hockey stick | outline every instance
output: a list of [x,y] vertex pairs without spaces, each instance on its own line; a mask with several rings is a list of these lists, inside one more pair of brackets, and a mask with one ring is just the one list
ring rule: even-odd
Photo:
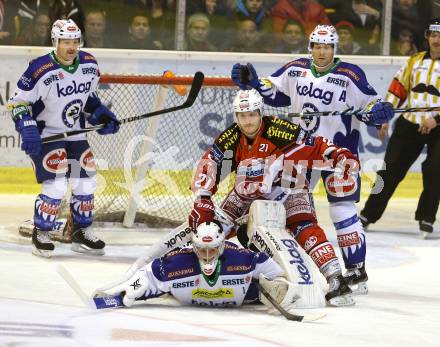
[[86,306],[90,308],[99,310],[100,309],[113,308],[124,307],[121,295],[109,295],[97,297],[89,298],[87,295],[70,273],[64,266],[60,264],[56,268],[57,273],[61,276],[68,285],[77,295]]
[[[332,111],[310,112],[286,113],[281,116],[288,117],[296,118],[315,117],[340,116],[355,116],[360,115],[360,116],[373,114],[371,111],[365,111],[361,109],[354,109],[354,107],[350,107],[343,111]],[[440,111],[440,107],[415,107],[411,108],[397,108],[393,109],[393,113],[422,112],[429,112]]]
[[273,306],[288,320],[302,322],[310,322],[318,320],[324,317],[327,314],[313,315],[297,315],[289,312],[279,305],[278,303],[261,284],[257,281],[256,282],[258,287],[260,291]]
[[[195,101],[203,84],[204,78],[204,74],[199,71],[195,73],[189,93],[187,98],[184,103],[180,105],[160,110],[155,111],[140,115],[127,118],[120,120],[120,125],[152,117],[158,115],[172,112],[180,110],[191,107]],[[90,127],[84,129],[69,131],[64,133],[46,137],[42,139],[42,143],[47,143],[60,140],[68,137],[89,132],[94,131],[101,129],[106,125],[101,124],[96,126]]]

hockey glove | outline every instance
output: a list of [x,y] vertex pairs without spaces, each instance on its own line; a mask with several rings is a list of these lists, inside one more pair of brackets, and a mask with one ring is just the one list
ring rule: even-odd
[[378,103],[374,104],[371,110],[371,114],[370,121],[375,125],[380,125],[386,123],[387,123],[392,119],[394,114],[393,110],[393,106],[391,103],[387,102],[376,102]]
[[260,83],[258,76],[255,69],[252,64],[248,63],[247,65],[243,65],[238,63],[235,63],[231,71],[231,78],[236,85],[241,89],[244,90],[253,88],[257,89]]
[[123,297],[123,302],[124,306],[128,307],[132,306],[135,300],[143,297],[148,295],[145,294],[150,294],[152,290],[149,290],[149,281],[146,275],[146,271],[145,266],[135,272],[132,276],[125,281],[110,288],[109,288],[95,292],[95,295],[99,296],[112,295],[117,295],[121,294]]
[[214,220],[215,212],[214,205],[210,197],[206,196],[202,197],[199,197],[195,200],[193,209],[189,215],[188,222],[190,227],[195,230],[200,224],[205,222]]
[[20,133],[22,140],[21,148],[26,154],[31,156],[39,154],[41,150],[42,146],[42,142],[40,134],[38,130],[37,124],[35,120],[28,114],[23,115],[15,118],[15,124],[16,130]]
[[339,174],[342,174],[344,179],[347,179],[349,175],[355,176],[359,173],[360,167],[360,163],[358,159],[352,152],[345,148],[339,148],[331,153],[330,157],[333,161],[333,166]]
[[101,129],[96,132],[101,135],[114,134],[118,132],[120,125],[120,123],[117,118],[115,114],[106,107],[102,105],[95,109],[93,113],[87,118],[88,122],[92,125],[104,124],[105,126]]

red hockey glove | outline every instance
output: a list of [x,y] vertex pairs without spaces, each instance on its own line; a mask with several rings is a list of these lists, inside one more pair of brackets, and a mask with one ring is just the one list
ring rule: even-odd
[[203,197],[199,197],[195,200],[193,209],[190,214],[188,218],[188,223],[191,228],[196,229],[198,225],[205,222],[214,220],[215,214],[214,205],[210,197],[205,196]]
[[330,157],[333,161],[333,166],[339,174],[343,174],[343,178],[346,179],[348,178],[348,175],[353,175],[353,176],[358,174],[360,169],[360,163],[357,157],[352,152],[345,148],[339,148],[331,153]]

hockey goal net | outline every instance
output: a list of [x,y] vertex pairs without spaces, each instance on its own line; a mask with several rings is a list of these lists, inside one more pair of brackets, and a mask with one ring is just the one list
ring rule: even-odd
[[[172,227],[184,221],[192,207],[193,198],[190,189],[192,171],[197,161],[219,133],[232,123],[233,119],[231,104],[236,90],[229,78],[205,77],[204,85],[194,105],[190,108],[122,125],[116,135],[101,136],[95,133],[89,135],[89,140],[96,159],[98,171],[98,185],[95,197],[95,221],[120,222],[129,227],[136,223],[144,223],[151,227]],[[102,75],[98,92],[103,103],[109,107],[120,119],[182,104],[185,100],[192,81],[191,77],[136,76]],[[231,179],[226,179],[215,198],[219,202],[229,190]]]

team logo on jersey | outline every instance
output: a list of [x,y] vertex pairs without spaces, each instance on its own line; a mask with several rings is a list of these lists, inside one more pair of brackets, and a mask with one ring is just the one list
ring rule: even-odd
[[92,152],[90,148],[88,148],[88,149],[84,151],[80,157],[80,163],[81,167],[87,171],[95,171],[96,169],[95,160]]
[[333,173],[326,178],[324,183],[326,190],[328,194],[334,197],[343,197],[351,195],[355,193],[358,187],[357,181],[356,177],[351,176],[353,175],[348,175],[348,177],[344,178],[340,175],[336,175]]
[[56,84],[57,88],[57,95],[59,98],[69,96],[74,94],[87,93],[90,91],[91,87],[91,82],[81,83],[77,84],[75,80],[74,82],[73,80],[72,85],[69,85],[61,87],[59,83]]
[[60,149],[55,149],[46,154],[43,159],[43,166],[48,172],[57,174],[61,174],[66,173],[68,169],[67,154],[66,150],[64,148]]
[[83,108],[83,102],[79,99],[75,99],[68,103],[64,108],[62,114],[62,118],[63,122],[67,127],[71,128],[75,125],[76,121],[79,117]]
[[309,251],[313,246],[317,244],[317,240],[318,241],[316,236],[312,235],[305,241],[304,246],[305,251]]
[[302,85],[298,83],[296,86],[296,90],[298,94],[299,95],[303,96],[307,96],[311,98],[315,98],[321,100],[324,105],[330,105],[332,101],[334,93],[331,91],[322,89],[318,87],[314,88],[313,82],[309,82],[311,83],[308,85]]
[[[313,134],[319,128],[320,122],[320,117],[310,117],[305,116],[301,118],[300,123],[301,128],[309,134]],[[303,104],[302,112],[306,113],[319,112],[318,108],[313,104],[311,103],[307,103],[307,102]]]

